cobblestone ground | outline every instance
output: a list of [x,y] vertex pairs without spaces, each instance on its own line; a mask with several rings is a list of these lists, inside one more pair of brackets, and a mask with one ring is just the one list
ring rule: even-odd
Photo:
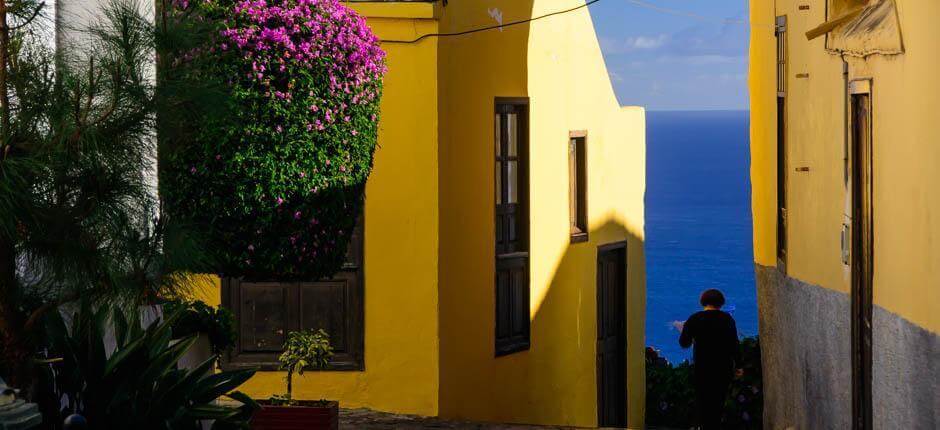
[[468,422],[450,421],[433,418],[382,413],[364,409],[355,409],[349,410],[345,409],[340,411],[340,429],[363,429],[367,430],[390,429],[404,429],[408,430],[423,429],[498,430],[554,430],[570,429],[566,427],[555,427],[476,423]]

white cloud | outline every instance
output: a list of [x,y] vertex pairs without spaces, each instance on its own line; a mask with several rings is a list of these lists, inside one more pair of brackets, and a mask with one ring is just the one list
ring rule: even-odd
[[656,62],[660,64],[676,64],[699,65],[734,64],[747,64],[747,56],[704,55],[693,55],[687,56],[665,55],[657,58]]
[[658,49],[665,45],[669,39],[669,35],[665,34],[655,36],[631,36],[624,38],[619,38],[601,37],[600,42],[602,50],[605,54],[622,54],[640,51],[649,51]]

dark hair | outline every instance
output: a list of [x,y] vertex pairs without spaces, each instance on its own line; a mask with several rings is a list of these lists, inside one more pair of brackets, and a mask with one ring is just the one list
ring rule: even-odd
[[722,307],[725,303],[725,298],[723,294],[719,290],[715,289],[708,289],[702,293],[700,298],[700,302],[703,307],[706,306]]

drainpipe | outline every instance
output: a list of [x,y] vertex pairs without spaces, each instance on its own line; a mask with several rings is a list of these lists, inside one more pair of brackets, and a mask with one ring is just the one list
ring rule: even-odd
[[841,228],[841,258],[845,269],[847,270],[851,261],[850,243],[851,227],[851,191],[849,181],[850,165],[849,167],[850,125],[850,113],[848,105],[850,101],[849,90],[849,66],[846,60],[844,52],[841,53],[843,82],[844,86],[843,90],[843,122],[844,128],[843,151],[843,161],[844,183],[845,192],[843,220]]
[[843,95],[844,99],[843,107],[844,113],[843,117],[844,127],[843,162],[844,182],[847,186],[849,177],[849,135],[849,111],[848,107],[849,101],[849,66],[845,58],[845,54],[841,52],[843,82],[844,86],[844,91]]

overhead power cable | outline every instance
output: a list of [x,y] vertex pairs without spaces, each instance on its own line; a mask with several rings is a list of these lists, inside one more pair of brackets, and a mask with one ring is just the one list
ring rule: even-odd
[[[456,32],[444,33],[429,33],[410,40],[380,40],[384,43],[413,44],[425,39],[433,37],[449,37],[460,36],[503,28],[527,23],[549,17],[569,13],[587,7],[602,0],[590,0],[578,6],[526,19],[514,21],[507,23],[478,28]],[[727,24],[738,24],[745,25],[749,24],[748,20],[727,18],[719,18],[702,15],[692,12],[681,10],[662,7],[658,5],[641,0],[624,0],[629,4],[659,13],[695,19],[701,21],[706,21],[719,22]]]
[[381,42],[386,43],[412,44],[419,42],[424,39],[434,37],[450,37],[459,36],[519,25],[549,17],[569,13],[587,7],[602,0],[590,0],[581,5],[564,10],[554,12],[522,20],[514,21],[507,23],[472,29],[458,32],[446,33],[428,33],[411,40],[381,40]]

